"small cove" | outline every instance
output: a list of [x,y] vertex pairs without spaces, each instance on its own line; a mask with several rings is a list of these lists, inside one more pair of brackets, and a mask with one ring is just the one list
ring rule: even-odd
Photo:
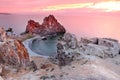
[[44,56],[51,56],[55,55],[57,51],[57,46],[56,48],[57,42],[57,41],[59,37],[49,37],[46,39],[45,40],[40,37],[39,37],[32,39],[29,43],[29,47],[31,50],[39,55]]

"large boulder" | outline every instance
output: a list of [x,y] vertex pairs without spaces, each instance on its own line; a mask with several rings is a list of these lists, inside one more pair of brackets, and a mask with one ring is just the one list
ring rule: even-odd
[[4,32],[4,28],[0,28],[0,38],[2,41],[0,43],[0,63],[2,64],[13,65],[20,66],[24,66],[28,65],[29,61],[30,63],[29,56],[29,55],[26,48],[24,46],[21,41],[14,39],[7,35],[5,31]]
[[74,34],[66,33],[63,38],[63,39],[66,43],[66,45],[65,43],[66,47],[74,49],[77,47],[77,39],[75,35]]
[[1,43],[0,46],[0,63],[4,64],[5,63],[6,64],[13,65],[26,66],[28,64],[29,60],[29,56],[27,50],[24,46],[20,41],[16,40],[12,39],[14,40],[11,39],[11,40],[4,43]]
[[70,63],[72,62],[70,61],[72,61],[77,57],[81,54],[80,53],[78,49],[76,48],[78,48],[77,43],[77,39],[74,34],[66,33],[63,38],[58,41],[57,46],[57,53],[56,58],[58,62],[59,66],[64,66]]
[[35,20],[29,20],[27,25],[25,33],[32,33],[37,34],[43,36],[52,36],[56,35],[63,34],[66,32],[65,28],[59,23],[53,15],[49,15],[48,17],[45,17],[42,24],[38,24],[40,23],[33,21]]

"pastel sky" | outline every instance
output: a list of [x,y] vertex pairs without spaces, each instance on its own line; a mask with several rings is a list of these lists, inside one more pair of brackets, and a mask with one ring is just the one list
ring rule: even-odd
[[0,12],[16,13],[27,13],[31,12],[35,13],[40,12],[55,11],[53,12],[58,11],[64,11],[72,9],[77,9],[76,11],[80,10],[78,11],[91,12],[97,12],[95,11],[100,12],[100,11],[103,12],[119,12],[120,10],[120,0],[0,0]]
[[78,35],[81,34],[89,36],[93,36],[104,37],[109,37],[117,39],[120,41],[120,30],[119,32],[120,26],[120,0],[0,0],[0,13],[16,13],[25,14],[32,13],[45,14],[45,13],[49,14],[55,13],[55,15],[58,14],[65,16],[70,16],[70,19],[69,17],[65,19],[64,18],[66,17],[61,18],[56,16],[58,20],[61,20],[62,24],[67,27],[68,27],[67,29]]

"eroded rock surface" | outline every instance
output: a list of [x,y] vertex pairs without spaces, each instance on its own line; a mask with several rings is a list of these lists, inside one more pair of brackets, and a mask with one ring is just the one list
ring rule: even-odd
[[22,65],[22,66],[27,64],[28,61],[29,63],[29,56],[27,50],[24,46],[20,41],[16,40],[12,39],[14,40],[11,39],[11,40],[1,44],[0,47],[0,62],[3,63],[11,65]]
[[56,35],[63,34],[67,31],[65,29],[57,20],[58,19],[54,19],[56,18],[52,15],[47,16],[49,17],[45,17],[42,24],[38,24],[40,23],[33,21],[35,20],[29,20],[27,25],[25,33],[31,33],[38,34],[42,36],[52,36]]
[[88,55],[93,55],[98,56],[102,58],[104,58],[111,57],[111,58],[119,54],[120,48],[118,41],[112,40],[113,39],[99,38],[93,38],[95,39],[91,38],[93,39],[88,39],[86,40],[90,43],[84,44],[82,40],[79,42],[79,46],[80,52]]
[[2,70],[1,70],[0,74],[3,76],[7,76],[8,73],[12,72],[12,73],[16,72],[21,68],[26,68],[32,65],[29,64],[31,63],[29,57],[29,55],[26,48],[24,46],[21,41],[14,39],[10,36],[8,36],[4,30],[4,28],[0,28],[0,40],[1,38],[0,45],[0,65]]
[[90,56],[96,56],[100,58],[112,58],[118,55],[119,55],[120,51],[120,45],[117,40],[105,38],[89,38],[91,39],[85,38],[81,38],[80,41],[77,41],[76,37],[75,36],[75,35],[68,33],[66,33],[63,38],[59,41],[58,40],[57,48],[58,46],[57,50],[57,54],[58,62],[61,62],[58,64],[62,64],[62,65],[66,64],[66,59],[68,63],[69,62],[70,62],[75,59],[80,59],[81,57]]
[[6,42],[7,36],[7,34],[5,30],[3,29],[5,28],[0,27],[0,41],[5,42]]

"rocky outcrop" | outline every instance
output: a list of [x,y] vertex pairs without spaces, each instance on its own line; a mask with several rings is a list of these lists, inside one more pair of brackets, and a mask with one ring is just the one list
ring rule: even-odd
[[73,34],[66,33],[63,38],[66,43],[67,41],[67,44],[65,45],[67,48],[67,45],[69,49],[70,48],[75,49],[77,46],[77,39],[75,35]]
[[120,45],[117,40],[106,38],[89,38],[91,39],[85,38],[81,38],[80,41],[77,41],[76,37],[75,36],[75,35],[68,33],[66,33],[62,39],[58,41],[57,48],[57,54],[56,58],[58,59],[59,64],[63,66],[64,65],[68,63],[66,62],[70,62],[75,59],[80,59],[82,57],[91,56],[95,56],[101,58],[112,58],[116,56],[117,55],[119,55],[120,51]]
[[29,55],[27,51],[27,50],[22,43],[23,42],[18,41],[20,40],[13,39],[6,34],[3,34],[7,32],[4,31],[4,28],[0,28],[2,31],[2,33],[0,30],[0,36],[1,34],[0,38],[2,39],[2,42],[0,42],[0,63],[3,64],[12,65],[21,66],[25,66],[29,63],[30,59],[29,61]]
[[21,41],[15,39],[11,36],[7,35],[6,30],[5,32],[4,28],[0,28],[0,80],[5,80],[1,78],[4,76],[5,77],[12,73],[12,74],[16,74],[20,69],[28,69],[28,71],[31,67],[32,69],[34,68],[35,71],[36,69],[33,67],[31,66],[33,66],[36,64],[30,64],[33,62],[30,62],[29,55],[26,48],[24,46]]
[[29,20],[27,25],[25,33],[31,33],[38,34],[42,36],[52,36],[56,35],[63,34],[66,32],[65,28],[57,21],[53,15],[49,15],[48,17],[45,17],[42,24],[38,24],[40,23],[33,21],[35,20]]
[[77,49],[78,45],[77,44],[77,40],[75,36],[75,35],[68,33],[66,33],[62,39],[58,41],[57,48],[57,53],[56,58],[58,61],[59,66],[64,66],[68,64],[72,61],[75,59],[73,58],[76,58],[79,54],[80,56],[80,53]]
[[18,65],[22,66],[26,65],[29,61],[29,56],[27,51],[23,44],[19,41],[17,40],[13,40],[9,41],[5,43],[1,43],[0,48],[0,63],[12,65]]
[[0,27],[0,41],[5,42],[6,42],[7,38],[7,34],[5,30],[3,29],[5,28]]
[[99,38],[94,38],[93,40],[93,37],[91,41],[91,39],[86,39],[90,42],[86,44],[82,43],[84,42],[82,41],[79,42],[79,46],[80,52],[88,55],[93,55],[98,56],[102,58],[113,57],[119,54],[120,48],[118,41],[112,40],[113,39]]

